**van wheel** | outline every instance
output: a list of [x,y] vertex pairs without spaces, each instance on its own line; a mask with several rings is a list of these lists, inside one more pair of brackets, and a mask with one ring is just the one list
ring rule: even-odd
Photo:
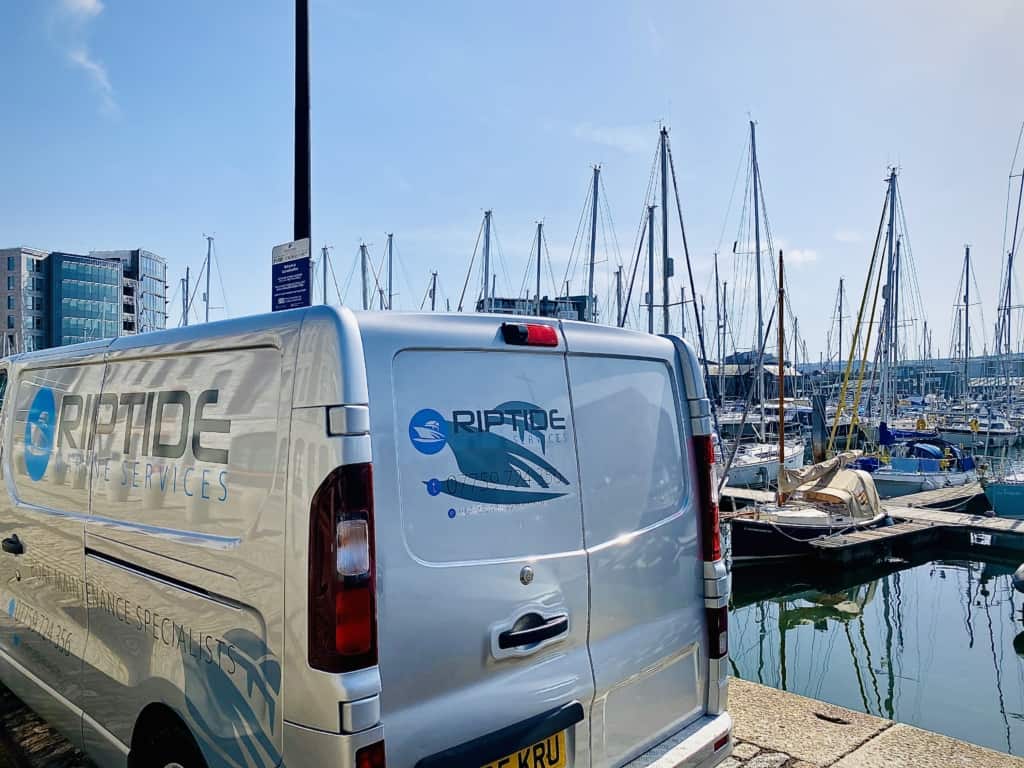
[[149,734],[133,753],[129,763],[132,768],[208,768],[206,763],[190,732],[182,725],[176,723],[157,728]]

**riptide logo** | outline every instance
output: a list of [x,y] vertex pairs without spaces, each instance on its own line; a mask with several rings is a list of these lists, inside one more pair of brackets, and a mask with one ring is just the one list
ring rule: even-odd
[[[423,481],[426,492],[431,498],[442,494],[474,504],[507,506],[534,503],[566,496],[571,481],[545,457],[550,446],[564,444],[566,437],[566,418],[556,409],[545,409],[527,401],[508,401],[486,410],[453,410],[449,420],[435,409],[425,408],[416,412],[410,420],[408,430],[411,445],[420,453],[433,456],[448,448],[459,470],[446,478],[432,477]],[[449,510],[449,517],[454,517],[453,510]]]
[[56,407],[53,391],[49,388],[40,388],[34,397],[27,416],[24,440],[26,469],[29,476],[34,482],[42,479],[48,467],[54,444],[54,433],[56,421]]
[[419,411],[410,419],[409,430],[409,437],[416,450],[427,455],[437,454],[446,446],[448,437],[448,429],[447,424],[443,416],[435,410],[427,408]]

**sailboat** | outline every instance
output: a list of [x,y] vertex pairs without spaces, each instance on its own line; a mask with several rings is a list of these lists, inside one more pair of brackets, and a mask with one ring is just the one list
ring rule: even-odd
[[[881,504],[870,474],[861,470],[847,468],[848,464],[861,455],[859,451],[849,451],[817,464],[797,469],[778,468],[777,491],[775,502],[755,506],[754,517],[736,517],[730,522],[732,561],[737,565],[770,558],[782,558],[807,555],[811,552],[812,541],[841,532],[850,532],[884,524],[889,519]],[[784,414],[785,404],[781,382],[784,372],[782,357],[784,346],[784,299],[785,293],[783,253],[779,251],[778,314],[780,397],[779,404],[780,415]],[[783,450],[784,434],[779,434],[779,453]]]
[[[779,410],[769,418],[769,407],[766,401],[764,347],[766,343],[762,281],[762,216],[764,212],[756,139],[756,124],[752,119],[749,123],[750,135],[750,166],[752,198],[756,305],[755,348],[747,357],[748,370],[753,376],[747,402],[741,410],[719,414],[719,431],[726,440],[720,447],[719,461],[725,468],[725,479],[729,485],[745,487],[767,487],[778,474],[781,467],[793,470],[804,465],[805,443],[799,436],[800,424],[794,419],[789,423],[790,431],[796,431],[798,436],[787,435],[787,417],[783,404],[785,392],[785,374],[779,377]],[[778,365],[783,371],[785,346],[780,343]],[[752,404],[757,410],[758,418],[754,420],[748,418]],[[765,220],[764,225],[771,253],[770,231]],[[784,303],[779,306],[779,313],[786,311]],[[777,440],[770,440],[771,432],[775,433]],[[747,440],[751,432],[755,440]]]

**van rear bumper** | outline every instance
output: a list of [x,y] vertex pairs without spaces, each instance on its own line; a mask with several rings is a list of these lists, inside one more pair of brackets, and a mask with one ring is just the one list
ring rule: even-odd
[[[687,726],[628,763],[624,768],[713,768],[732,753],[732,741],[731,737],[732,719],[726,712],[718,715],[705,716]],[[729,737],[728,743],[715,752],[714,744],[725,736]]]
[[337,734],[306,727],[291,722],[285,721],[283,731],[284,752],[282,765],[330,766],[330,768],[355,768],[356,763],[355,756],[358,749],[383,740],[383,729],[381,725],[355,734]]

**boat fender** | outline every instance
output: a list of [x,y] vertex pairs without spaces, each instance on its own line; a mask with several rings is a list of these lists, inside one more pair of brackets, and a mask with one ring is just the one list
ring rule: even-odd
[[1024,592],[1024,563],[1022,563],[1013,574],[1012,579],[1012,583],[1015,589],[1019,592]]

